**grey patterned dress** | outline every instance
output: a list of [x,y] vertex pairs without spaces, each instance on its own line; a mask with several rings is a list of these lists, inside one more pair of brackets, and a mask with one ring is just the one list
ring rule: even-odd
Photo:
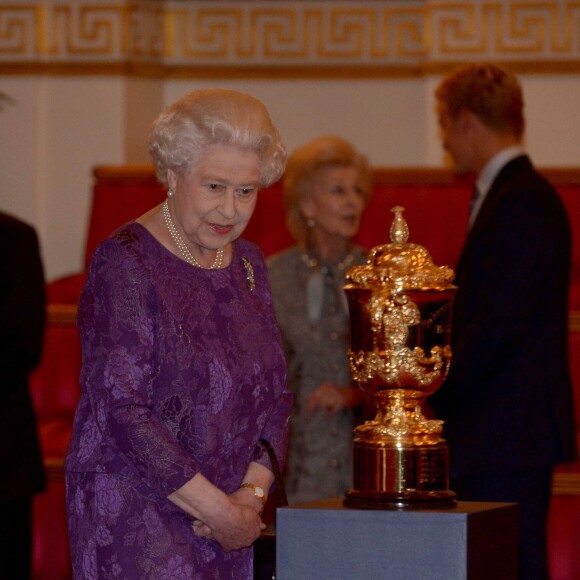
[[311,260],[296,246],[269,258],[268,265],[275,311],[283,337],[288,370],[288,387],[295,397],[291,419],[289,452],[287,463],[286,484],[289,503],[300,503],[328,497],[342,496],[352,484],[352,446],[353,412],[349,408],[329,417],[324,410],[317,410],[310,415],[307,411],[307,399],[325,380],[343,386],[351,383],[347,357],[349,342],[349,318],[343,286],[346,271],[353,265],[365,263],[366,256],[361,248],[354,247],[350,254],[337,263],[333,264],[323,262],[314,266]]

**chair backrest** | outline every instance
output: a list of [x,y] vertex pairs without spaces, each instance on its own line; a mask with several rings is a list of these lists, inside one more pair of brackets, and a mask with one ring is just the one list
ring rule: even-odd
[[48,318],[48,323],[45,335],[42,358],[40,364],[30,376],[30,389],[37,418],[39,423],[62,420],[72,420],[80,394],[79,379],[81,364],[80,342],[75,322],[76,318],[76,305],[49,305]]

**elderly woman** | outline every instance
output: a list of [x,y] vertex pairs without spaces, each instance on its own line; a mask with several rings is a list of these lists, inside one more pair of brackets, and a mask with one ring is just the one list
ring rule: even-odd
[[153,125],[150,147],[160,181],[168,188],[166,201],[120,229],[96,249],[79,306],[78,322],[83,352],[81,395],[66,463],[67,501],[71,553],[75,578],[188,578],[252,578],[252,544],[263,528],[260,515],[274,477],[267,454],[259,443],[260,437],[269,440],[281,461],[285,452],[291,397],[285,387],[285,360],[272,306],[264,259],[256,246],[240,238],[254,210],[259,189],[276,181],[284,170],[285,150],[264,106],[251,96],[227,90],[202,90],[187,95],[161,114]]
[[288,226],[298,244],[271,258],[268,263],[275,310],[283,336],[288,367],[288,384],[295,397],[291,423],[290,445],[286,483],[289,502],[294,503],[341,495],[351,485],[353,412],[361,403],[362,394],[351,382],[347,358],[349,338],[349,323],[346,299],[343,289],[346,271],[352,266],[366,262],[365,252],[351,242],[358,231],[362,212],[371,195],[371,173],[366,159],[349,143],[339,137],[329,136],[315,139],[297,149],[289,159],[283,182]]

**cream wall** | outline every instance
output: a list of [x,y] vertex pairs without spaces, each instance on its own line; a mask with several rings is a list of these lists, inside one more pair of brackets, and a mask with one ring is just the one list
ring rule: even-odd
[[524,90],[527,121],[526,144],[536,164],[546,167],[571,166],[580,167],[580,75],[566,76],[551,75],[539,76],[527,76],[521,77]]
[[373,165],[387,167],[440,166],[446,162],[439,141],[432,93],[442,74],[457,64],[475,60],[498,60],[519,74],[524,88],[528,119],[527,146],[537,165],[545,167],[580,166],[580,26],[580,3],[563,0],[351,0],[304,0],[281,3],[275,0],[191,0],[187,2],[167,0],[11,0],[0,4],[0,90],[16,101],[0,112],[0,207],[36,225],[41,239],[48,281],[81,270],[92,191],[92,169],[99,164],[147,163],[146,137],[149,124],[162,107],[194,88],[217,85],[252,93],[266,103],[289,149],[321,133],[341,133],[367,154]]
[[[338,133],[349,139],[365,152],[373,165],[388,167],[410,167],[417,166],[440,167],[448,162],[441,147],[435,107],[434,91],[442,75],[431,75],[421,79],[403,79],[367,80],[363,79],[306,81],[302,80],[252,80],[168,81],[164,95],[164,104],[169,104],[190,90],[211,86],[218,86],[248,92],[261,99],[269,109],[289,150],[315,135],[327,133]],[[523,75],[518,76],[524,91],[527,122],[526,145],[536,164],[545,167],[580,166],[580,75]]]
[[46,277],[51,280],[80,270],[83,262],[86,230],[90,208],[92,180],[91,170],[97,164],[119,164],[125,162],[125,81],[119,78],[0,78],[0,90],[15,100],[0,113],[0,209],[16,215],[36,226],[41,241]]
[[125,140],[124,157],[125,162],[133,164],[151,163],[147,148],[148,131],[152,120],[157,116],[164,105],[164,82],[156,79],[128,78],[126,82],[126,91],[123,105],[126,119],[124,133]]
[[393,79],[383,81],[350,79],[346,80],[253,80],[192,82],[188,81],[172,82],[168,84],[165,94],[166,102],[172,102],[193,89],[211,86],[218,86],[250,93],[264,102],[278,127],[287,148],[291,150],[308,139],[321,134],[340,134],[354,143],[367,154],[372,164],[390,166],[415,166],[424,164],[425,121],[423,80]]

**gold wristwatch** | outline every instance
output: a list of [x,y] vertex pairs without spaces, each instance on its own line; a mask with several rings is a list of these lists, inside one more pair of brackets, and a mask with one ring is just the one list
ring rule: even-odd
[[240,488],[247,488],[252,490],[255,497],[261,502],[260,514],[263,510],[266,502],[266,497],[265,492],[263,488],[253,483],[245,482],[240,485]]

